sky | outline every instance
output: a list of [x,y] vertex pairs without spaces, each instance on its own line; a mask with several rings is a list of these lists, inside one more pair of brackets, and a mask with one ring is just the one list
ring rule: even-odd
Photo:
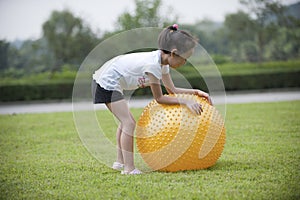
[[[61,11],[68,8],[76,17],[80,17],[87,23],[88,23],[94,32],[100,34],[106,31],[110,31],[114,30],[118,17],[119,16],[126,11],[133,12],[135,8],[134,0],[0,0],[0,40],[13,41],[17,39],[21,40],[32,39],[39,39],[42,35],[42,24],[49,19],[52,11],[55,10]],[[173,12],[179,16],[177,24],[184,23],[193,23],[198,20],[202,20],[205,18],[220,22],[224,21],[225,14],[233,13],[243,8],[240,4],[238,0],[162,0],[162,15],[167,16],[170,7],[173,8]],[[298,0],[281,0],[285,4],[290,4],[300,1]]]

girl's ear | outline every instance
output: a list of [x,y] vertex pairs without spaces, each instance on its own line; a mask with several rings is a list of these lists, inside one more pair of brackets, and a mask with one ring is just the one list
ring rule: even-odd
[[178,51],[176,50],[178,49],[172,49],[171,52],[171,57],[175,56],[174,55],[175,53],[176,55]]

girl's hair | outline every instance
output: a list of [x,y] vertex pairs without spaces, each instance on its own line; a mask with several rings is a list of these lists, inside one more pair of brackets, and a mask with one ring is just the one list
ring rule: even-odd
[[162,31],[159,36],[158,41],[158,45],[160,50],[161,50],[165,53],[170,54],[172,50],[173,49],[177,49],[177,53],[176,54],[180,55],[185,53],[192,49],[196,46],[197,42],[197,39],[187,32],[182,30],[179,30],[177,24],[173,24],[175,25],[169,26]]

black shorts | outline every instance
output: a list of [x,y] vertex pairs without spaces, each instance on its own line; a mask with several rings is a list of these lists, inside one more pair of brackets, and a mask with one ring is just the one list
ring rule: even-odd
[[103,103],[109,103],[118,101],[124,99],[124,95],[118,91],[110,91],[103,88],[98,84],[97,84],[95,80],[93,80],[92,84],[92,88],[93,102],[94,104]]

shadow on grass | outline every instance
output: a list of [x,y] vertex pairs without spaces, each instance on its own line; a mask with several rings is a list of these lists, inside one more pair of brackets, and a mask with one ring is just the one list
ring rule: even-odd
[[250,163],[246,163],[239,161],[221,160],[223,161],[218,161],[215,165],[206,169],[190,170],[184,170],[175,172],[159,171],[155,171],[152,173],[171,174],[194,174],[200,172],[225,171],[233,171],[244,170],[254,168]]

